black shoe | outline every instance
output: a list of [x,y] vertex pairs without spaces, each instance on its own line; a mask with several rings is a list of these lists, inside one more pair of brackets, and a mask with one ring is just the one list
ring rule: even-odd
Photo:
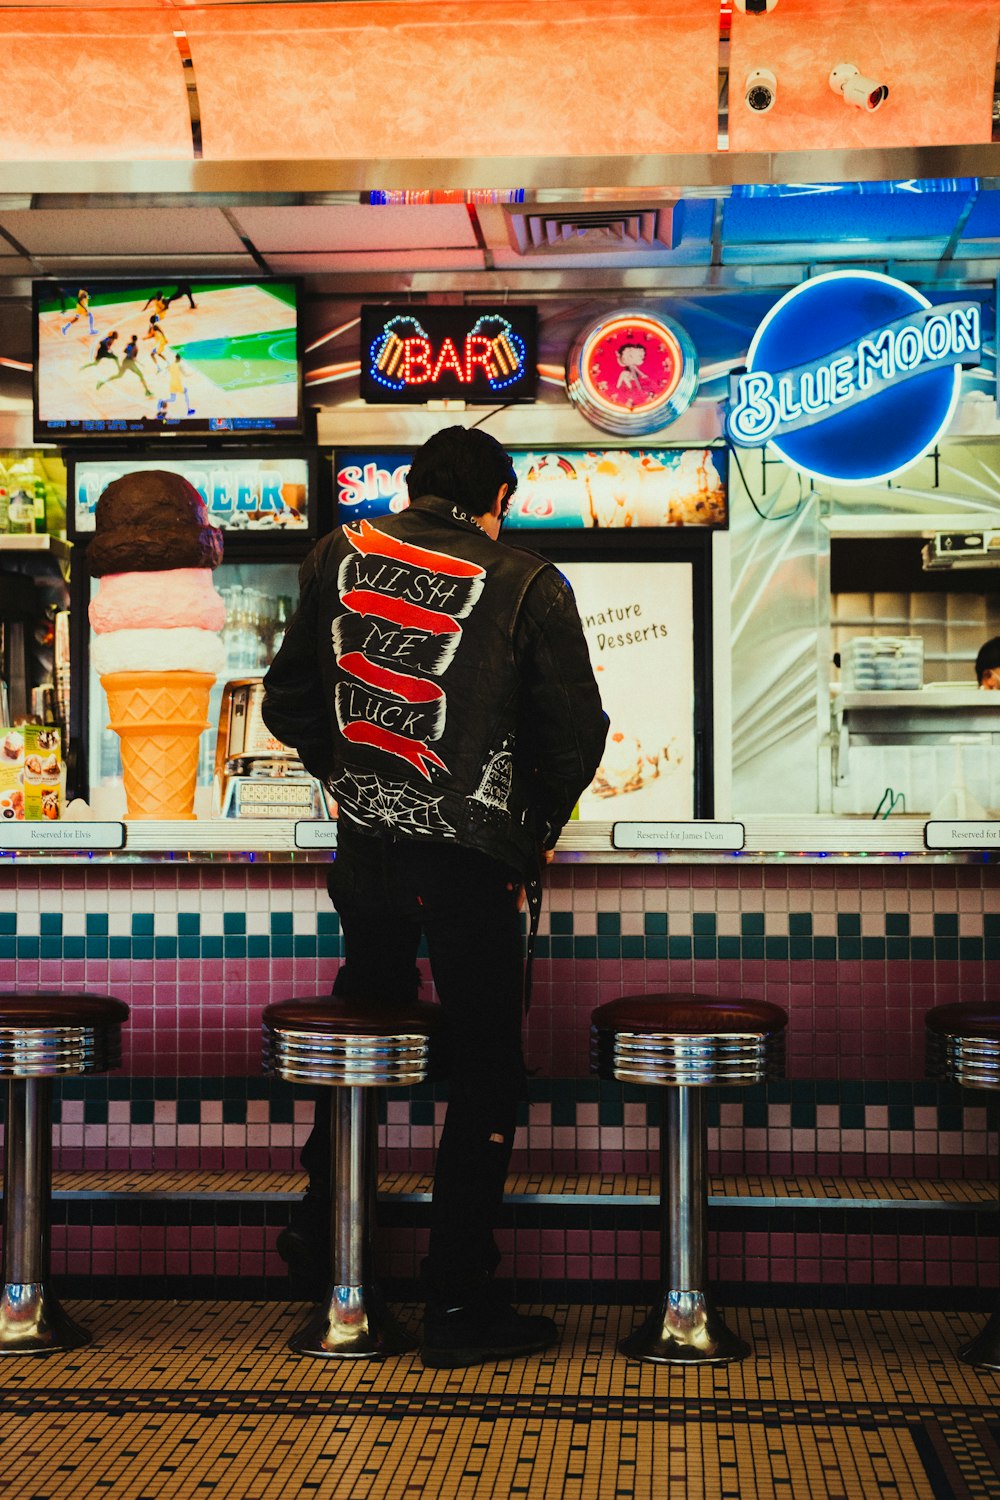
[[443,1304],[427,1304],[424,1325],[424,1340],[421,1349],[422,1364],[427,1368],[448,1369],[474,1365],[493,1360],[524,1356],[541,1351],[558,1341],[561,1332],[552,1320],[544,1316],[519,1314],[510,1304],[484,1300],[469,1305],[449,1307]]
[[288,1267],[292,1290],[296,1300],[322,1301],[330,1280],[330,1255],[328,1242],[309,1234],[293,1223],[281,1231],[276,1242],[277,1251]]

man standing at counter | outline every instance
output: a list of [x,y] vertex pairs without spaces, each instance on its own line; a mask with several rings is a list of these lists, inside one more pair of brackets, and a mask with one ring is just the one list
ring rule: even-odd
[[[407,480],[411,506],[401,514],[337,529],[316,546],[300,570],[300,603],[265,681],[264,719],[272,733],[298,751],[307,769],[327,782],[339,802],[338,851],[328,885],[343,928],[344,956],[333,994],[398,1003],[417,996],[416,953],[423,934],[439,999],[445,1012],[449,1102],[435,1169],[430,1246],[423,1270],[427,1303],[422,1358],[431,1367],[461,1366],[542,1349],[559,1336],[551,1319],[523,1316],[497,1299],[490,1284],[500,1258],[494,1238],[524,1079],[521,1033],[524,967],[519,911],[525,886],[537,899],[542,852],[551,848],[598,764],[608,730],[572,593],[557,569],[537,556],[501,545],[498,534],[518,480],[506,451],[482,430],[451,427],[434,435],[416,454]],[[311,1175],[309,1192],[279,1244],[293,1271],[327,1263],[329,1133],[320,1114],[302,1158]]]

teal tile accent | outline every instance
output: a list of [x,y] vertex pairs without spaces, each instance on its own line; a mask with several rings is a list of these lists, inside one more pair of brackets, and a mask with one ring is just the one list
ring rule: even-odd
[[984,956],[984,944],[982,939],[976,938],[959,938],[959,958],[965,960],[982,960]]
[[178,935],[200,935],[201,925],[201,918],[200,913],[192,912],[179,912],[177,921]]
[[871,937],[863,937],[861,941],[862,958],[866,960],[884,960],[886,956],[886,939]]
[[572,934],[574,930],[572,911],[552,911],[549,915],[549,921],[550,931],[553,936],[560,935]]
[[765,955],[765,944],[763,936],[745,936],[742,943],[741,958],[746,959],[763,959]]
[[703,935],[695,934],[693,938],[693,957],[701,959],[717,959],[717,940],[714,935]]
[[573,957],[579,959],[596,959],[598,955],[598,941],[595,935],[582,935],[573,937]]
[[[182,936],[178,938],[178,957],[184,959],[201,957],[201,939],[197,936]],[[112,951],[111,957],[115,956]]]
[[933,917],[933,929],[935,937],[949,936],[958,937],[958,917],[956,913],[935,913]]
[[887,937],[886,942],[886,956],[888,960],[909,960],[911,949],[908,937]]
[[940,959],[957,959],[959,955],[958,937],[948,937],[935,937],[933,941],[934,957]]
[[16,956],[16,946],[17,940],[12,936],[0,936],[0,959],[14,959]]
[[245,936],[226,936],[223,940],[223,953],[226,958],[247,958],[247,940]]
[[60,936],[47,937],[43,936],[39,942],[39,955],[41,959],[50,959],[61,960],[63,955],[63,944]]
[[106,1099],[86,1099],[84,1103],[84,1124],[108,1124],[108,1104]]
[[783,961],[789,959],[789,939],[774,935],[765,937],[764,943],[765,957],[770,960]]
[[647,911],[644,915],[644,930],[647,935],[666,935],[668,931],[668,914],[664,912],[651,912]]
[[672,959],[690,959],[692,955],[692,938],[681,935],[668,937],[668,957]]
[[39,938],[23,938],[19,937],[16,941],[16,957],[19,959],[37,960],[40,955]]
[[626,959],[643,959],[646,955],[646,946],[644,937],[636,935],[627,935],[621,938],[621,956]]
[[109,940],[109,959],[128,959],[132,957],[132,944],[130,938],[118,936],[112,936]]
[[246,1100],[237,1098],[224,1098],[222,1102],[222,1116],[224,1124],[245,1124],[247,1116]]
[[861,959],[861,940],[859,936],[840,936],[837,942],[837,957],[842,960]]
[[154,939],[154,958],[167,960],[176,959],[178,955],[178,939],[166,936],[159,936]]
[[597,931],[599,935],[606,935],[619,934],[621,929],[621,921],[619,912],[597,912]]
[[293,917],[291,912],[272,912],[269,917],[272,934],[286,934],[291,935],[293,930]]
[[242,911],[224,911],[223,916],[223,932],[225,936],[245,935],[246,929],[246,914]]
[[646,939],[646,957],[650,959],[665,959],[668,955],[668,936],[662,936],[651,936]]
[[305,935],[293,937],[293,956],[302,958],[317,957],[317,938]]
[[860,914],[855,913],[838,913],[837,918],[837,928],[838,936],[843,937],[860,936],[861,930]]
[[[223,939],[219,937],[206,937],[201,939],[201,958],[223,958]],[[289,938],[287,956],[291,956],[291,942]]]
[[133,935],[145,935],[152,936],[154,929],[153,913],[133,913],[131,919],[131,931]]
[[732,935],[719,937],[717,941],[718,957],[722,959],[739,959],[742,955],[742,943],[739,937]]
[[88,936],[108,936],[108,913],[87,913],[85,917],[85,929]]
[[604,958],[613,959],[621,957],[621,944],[620,937],[616,935],[598,935],[597,942],[598,958]]
[[717,928],[716,914],[708,912],[695,912],[692,917],[692,930],[694,935],[715,935]]
[[270,956],[270,941],[265,935],[251,935],[246,939],[247,958],[266,958]]
[[788,955],[791,960],[810,960],[814,957],[812,936],[791,936],[788,942]]
[[[152,936],[147,937],[134,937],[131,944],[131,951],[130,956],[134,959],[152,959],[154,955],[154,942]],[[67,951],[69,946],[69,939],[66,944]]]
[[16,922],[16,913],[12,912],[0,912],[0,935],[7,936],[12,936],[16,934],[17,927]]
[[329,936],[340,936],[340,922],[337,913],[333,911],[328,912],[318,912],[317,917],[317,932],[320,937]]
[[196,1125],[200,1123],[200,1104],[198,1100],[180,1098],[177,1102],[177,1125]]
[[550,940],[551,957],[558,959],[574,957],[574,948],[572,935],[553,935]]
[[88,936],[85,945],[85,955],[88,960],[107,960],[109,956],[109,942],[107,937],[92,937]]
[[886,913],[885,924],[886,934],[894,936],[908,936],[910,931],[910,917],[908,913]]
[[813,918],[811,912],[790,912],[789,917],[789,936],[796,936],[811,935],[813,930]]
[[745,935],[763,935],[765,930],[764,923],[764,916],[762,912],[743,912],[741,916],[741,932]]
[[42,936],[61,935],[63,930],[63,918],[61,913],[43,912],[40,916],[40,932]]
[[833,937],[816,937],[813,942],[813,955],[816,960],[821,961],[835,960],[837,956],[837,940]]
[[154,1099],[141,1099],[133,1098],[130,1103],[130,1121],[134,1124],[152,1124],[154,1120]]

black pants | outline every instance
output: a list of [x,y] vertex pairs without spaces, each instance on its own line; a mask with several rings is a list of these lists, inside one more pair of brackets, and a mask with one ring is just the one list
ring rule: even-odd
[[[439,1053],[448,1082],[448,1105],[435,1168],[429,1253],[424,1268],[427,1300],[459,1301],[475,1292],[500,1261],[493,1234],[499,1214],[525,1075],[522,1047],[523,948],[518,907],[520,877],[486,855],[458,845],[384,840],[357,834],[341,819],[337,858],[329,879],[330,894],[340,918],[345,956],[334,985],[334,994],[399,1002],[415,1000],[420,982],[415,960],[421,936],[425,936],[433,980],[446,1020]],[[329,1096],[323,1090],[313,1132],[301,1155],[312,1185],[321,1190],[329,1181]]]

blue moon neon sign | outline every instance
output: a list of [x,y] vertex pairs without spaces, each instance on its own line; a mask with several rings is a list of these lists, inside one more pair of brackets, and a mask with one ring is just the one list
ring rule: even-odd
[[934,445],[949,424],[959,396],[962,366],[979,364],[981,353],[981,303],[969,298],[934,304],[911,286],[880,273],[844,269],[808,280],[778,300],[757,329],[749,348],[746,369],[732,378],[726,433],[736,446],[771,446],[788,464],[815,477],[850,484],[878,482],[901,472]]

